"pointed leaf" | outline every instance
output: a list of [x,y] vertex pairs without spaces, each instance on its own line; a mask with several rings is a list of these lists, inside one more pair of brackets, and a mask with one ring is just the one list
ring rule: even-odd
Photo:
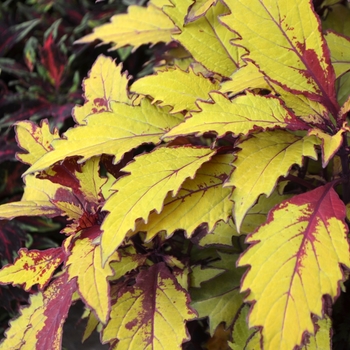
[[176,229],[182,229],[186,231],[186,236],[190,237],[196,228],[203,223],[207,223],[209,232],[212,230],[217,221],[222,220],[226,221],[232,212],[232,207],[233,203],[230,199],[231,189],[223,188],[223,184],[232,170],[230,164],[234,158],[230,155],[217,155],[207,162],[198,170],[194,179],[186,179],[178,193],[174,198],[170,193],[165,200],[163,209],[159,214],[155,212],[151,213],[147,224],[141,223],[136,225],[136,231],[143,231],[147,232],[146,241],[151,240],[159,231],[165,231],[168,238]]
[[165,135],[166,138],[179,136],[181,135],[194,133],[198,136],[210,131],[217,133],[218,137],[225,135],[227,133],[232,133],[235,135],[246,134],[258,127],[264,129],[276,127],[294,129],[304,129],[308,126],[295,117],[291,112],[284,108],[280,100],[276,98],[256,95],[249,93],[239,96],[232,101],[229,100],[220,93],[212,93],[211,96],[215,103],[200,103],[198,104],[202,111],[199,113],[195,113],[192,117],[185,119],[185,122],[175,127]]
[[302,350],[311,350],[315,349],[330,350],[332,349],[332,323],[329,317],[327,316],[326,316],[322,319],[317,321],[316,326],[316,333],[314,336],[310,336],[308,343],[308,344],[303,347],[302,346]]
[[208,265],[213,268],[224,269],[225,271],[218,276],[206,282],[203,282],[200,289],[196,288],[191,290],[192,305],[198,313],[199,318],[209,317],[209,322],[210,334],[213,335],[216,328],[221,322],[225,322],[229,326],[233,321],[243,302],[243,296],[239,291],[240,280],[244,270],[236,268],[237,255],[233,254],[219,253],[221,260]]
[[[317,101],[323,101],[335,116],[336,106],[334,85],[335,75],[331,63],[327,46],[322,34],[320,22],[309,1],[296,1],[282,2],[254,0],[247,5],[241,0],[226,2],[231,11],[230,15],[222,19],[225,24],[234,30],[241,36],[241,40],[235,40],[235,44],[244,46],[249,52],[249,57],[261,70],[268,77],[289,91],[300,94]],[[260,20],[251,20],[256,18]]]
[[176,148],[161,148],[157,149],[151,153],[142,155],[136,158],[136,161],[126,166],[123,170],[132,174],[122,178],[111,188],[118,191],[107,200],[103,209],[110,212],[106,217],[102,225],[103,232],[101,243],[104,263],[112,253],[117,249],[124,239],[127,232],[135,229],[135,220],[139,218],[145,219],[146,224],[150,212],[154,210],[159,213],[162,208],[164,200],[170,191],[175,196],[183,182],[188,178],[193,178],[196,172],[202,164],[210,160],[214,152],[206,148],[182,147]]
[[217,1],[218,0],[197,0],[190,6],[189,10],[185,19],[185,23],[191,22],[194,21],[205,14],[211,6],[215,5]]
[[185,24],[185,19],[189,6],[194,2],[191,0],[172,0],[173,6],[167,6],[162,9],[173,21],[182,32],[178,34],[173,32],[172,38],[181,43],[197,62],[201,63],[207,70],[228,77],[242,64],[241,56],[246,53],[245,49],[231,45],[231,40],[238,36],[221,23],[219,16],[229,13],[227,7],[223,5],[221,1],[218,1],[208,9],[205,15],[199,18],[194,22]]
[[249,209],[253,206],[260,194],[270,195],[275,187],[277,181],[280,176],[286,176],[293,164],[297,164],[301,166],[304,155],[317,160],[317,153],[314,146],[320,143],[315,136],[301,138],[282,130],[254,134],[251,138],[240,144],[241,151],[238,154],[237,158],[233,164],[236,168],[229,179],[224,186],[235,186],[231,199],[235,202],[234,211],[235,222],[238,230],[239,230],[244,217]]
[[187,72],[175,67],[175,69],[159,72],[155,75],[147,76],[136,81],[131,87],[131,91],[138,93],[138,94],[149,95],[153,97],[153,102],[161,101],[160,106],[168,105],[172,107],[171,113],[175,113],[185,110],[199,111],[196,101],[201,100],[207,101],[210,100],[209,92],[219,89],[218,83],[213,83],[207,78],[199,74],[198,76],[191,68]]
[[25,247],[19,250],[17,258],[13,264],[4,266],[0,271],[0,283],[5,284],[10,283],[14,285],[23,285],[24,290],[29,291],[33,285],[38,284],[40,291],[44,288],[50,280],[57,267],[62,263],[65,258],[65,254],[62,248],[53,248],[41,251],[37,250],[32,250],[28,251]]
[[115,163],[119,161],[127,151],[145,143],[159,143],[162,136],[172,127],[183,121],[179,115],[171,115],[164,110],[150,104],[147,99],[143,99],[140,106],[132,106],[121,103],[111,103],[112,111],[91,115],[86,120],[88,125],[81,125],[70,129],[64,134],[66,139],[55,140],[53,143],[54,150],[45,155],[34,164],[26,173],[42,170],[67,157],[72,156],[82,156],[82,161],[86,160],[91,157],[103,154],[110,154],[115,156]]
[[5,334],[6,337],[0,345],[1,350],[15,349],[22,350],[39,350],[44,349],[61,350],[62,338],[63,324],[68,314],[68,311],[72,301],[72,297],[75,287],[75,281],[67,282],[65,273],[53,281],[45,291],[32,295],[30,299],[30,305],[21,309],[21,315],[16,319],[10,322],[10,327]]
[[123,287],[118,294],[118,298],[112,307],[111,315],[111,319],[103,331],[102,338],[104,342],[118,339],[118,347],[125,349],[132,349],[136,343],[138,348],[147,349],[182,349],[181,344],[189,338],[186,331],[185,322],[192,319],[196,316],[194,312],[189,306],[189,298],[188,294],[178,283],[164,263],[158,263],[146,270],[141,271],[136,279],[136,283],[132,286],[128,287]]
[[53,133],[50,132],[49,121],[46,119],[41,121],[40,126],[30,121],[24,121],[16,123],[16,133],[18,145],[23,149],[27,151],[27,154],[21,153],[17,153],[17,158],[21,161],[28,164],[32,165],[34,163],[45,154],[52,149],[51,144],[54,139],[59,138],[59,134],[57,129],[54,129]]
[[340,265],[350,266],[349,244],[347,240],[347,228],[345,224],[345,206],[329,183],[328,185],[294,197],[281,203],[270,212],[266,224],[262,226],[254,233],[248,236],[247,242],[252,244],[239,260],[238,266],[250,265],[250,269],[243,279],[241,291],[251,291],[246,300],[254,303],[249,316],[249,326],[263,326],[262,332],[264,340],[264,348],[292,349],[302,342],[304,332],[313,333],[314,329],[311,314],[322,317],[323,295],[328,294],[332,300],[339,294],[339,282],[344,278]]
[[111,101],[126,103],[131,103],[127,93],[128,79],[126,75],[121,72],[122,68],[121,64],[117,66],[111,58],[100,54],[96,60],[89,73],[87,78],[84,79],[83,86],[85,101],[84,106],[76,106],[73,111],[75,121],[79,124],[85,124],[84,119],[91,114],[107,111],[112,111],[111,105]]
[[146,7],[132,5],[128,7],[128,13],[116,15],[111,18],[111,22],[95,28],[93,33],[88,35],[77,41],[77,43],[87,43],[99,39],[106,43],[113,43],[112,49],[117,49],[127,45],[132,45],[135,49],[141,45],[150,43],[154,44],[160,42],[167,43],[171,41],[171,34],[177,30],[172,21],[157,7],[156,7],[151,3]]
[[110,300],[107,296],[109,295],[109,284],[107,280],[108,277],[113,275],[113,271],[108,263],[102,268],[101,251],[100,246],[93,243],[93,241],[100,233],[99,229],[94,227],[86,230],[84,232],[74,243],[71,254],[68,259],[66,264],[68,267],[69,280],[77,276],[77,284],[79,293],[83,301],[95,312],[97,317],[102,323],[106,323],[107,321],[110,310]]
[[331,55],[331,59],[335,72],[337,78],[345,73],[350,70],[350,39],[333,32],[328,32],[325,36]]

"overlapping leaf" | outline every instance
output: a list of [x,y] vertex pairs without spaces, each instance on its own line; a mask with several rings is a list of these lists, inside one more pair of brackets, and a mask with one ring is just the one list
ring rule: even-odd
[[5,284],[10,283],[14,285],[23,285],[23,287],[27,292],[33,285],[38,284],[40,291],[44,288],[50,280],[57,267],[62,263],[65,257],[65,254],[62,248],[52,248],[41,251],[37,250],[32,250],[28,251],[25,247],[19,250],[17,258],[13,264],[7,265],[0,270],[0,284]]
[[93,33],[88,35],[77,41],[77,43],[85,43],[94,41],[95,39],[99,39],[106,43],[113,42],[113,50],[130,44],[136,48],[143,44],[163,42],[167,43],[171,41],[171,34],[177,30],[172,21],[157,7],[151,2],[150,2],[147,7],[132,5],[128,7],[128,13],[116,15],[111,18],[111,22],[98,27],[94,29]]
[[1,350],[15,349],[22,350],[32,349],[39,350],[44,349],[61,350],[63,324],[68,314],[68,311],[72,301],[72,297],[75,287],[74,281],[67,282],[65,273],[52,282],[45,291],[33,295],[30,299],[30,306],[22,308],[20,317],[10,322],[10,327],[5,334],[6,337],[0,345]]
[[118,347],[128,349],[136,348],[151,349],[182,349],[181,344],[189,338],[186,329],[185,322],[192,319],[196,316],[194,311],[189,306],[189,296],[179,284],[164,263],[159,263],[154,265],[147,270],[140,272],[136,279],[136,283],[132,286],[128,287],[123,287],[118,294],[118,298],[112,307],[111,315],[111,319],[103,331],[102,338],[104,342],[118,339]]
[[217,155],[207,162],[198,170],[194,179],[187,179],[183,184],[178,194],[174,197],[169,194],[165,200],[163,210],[158,214],[154,211],[149,217],[148,224],[141,223],[136,226],[136,231],[143,231],[147,232],[146,240],[151,240],[158,232],[163,231],[167,232],[168,237],[177,229],[184,229],[187,233],[187,237],[190,237],[195,229],[202,223],[206,223],[210,233],[217,221],[222,220],[226,221],[231,214],[233,202],[229,198],[231,193],[231,189],[223,188],[223,183],[233,168],[229,165],[234,158],[230,155]]
[[202,164],[210,160],[214,152],[206,148],[182,147],[176,148],[159,148],[151,153],[142,155],[136,158],[136,161],[126,166],[123,170],[132,174],[122,178],[111,188],[118,191],[108,199],[103,209],[110,212],[106,217],[102,225],[103,232],[101,244],[103,261],[105,262],[114,251],[121,244],[129,230],[135,230],[135,219],[142,218],[146,222],[151,211],[154,210],[159,213],[162,208],[164,200],[170,191],[175,196],[184,181],[188,178],[193,178],[196,172]]
[[50,166],[56,162],[70,156],[82,156],[84,160],[96,155],[107,154],[115,155],[115,162],[118,162],[126,152],[144,143],[159,143],[161,137],[172,127],[181,122],[182,117],[178,115],[170,115],[167,111],[150,104],[147,99],[143,99],[140,106],[132,106],[121,103],[111,102],[112,111],[108,112],[103,112],[91,115],[86,119],[87,125],[82,125],[68,130],[65,134],[66,139],[53,141],[54,150],[46,154],[31,167],[27,172],[32,172],[44,169]]
[[107,321],[110,309],[110,300],[107,296],[109,295],[109,284],[107,280],[108,277],[113,275],[113,271],[107,262],[102,268],[101,251],[100,246],[93,243],[93,239],[97,237],[100,233],[100,229],[93,227],[84,231],[84,233],[75,241],[70,255],[67,261],[69,279],[76,277],[77,279],[77,285],[79,293],[84,301],[96,314],[98,318],[102,323],[106,323]]
[[131,90],[140,94],[152,96],[154,102],[160,101],[160,106],[168,105],[172,107],[172,113],[180,112],[184,110],[199,111],[196,101],[201,100],[207,101],[210,100],[209,93],[214,90],[217,90],[219,86],[218,83],[213,83],[208,79],[201,75],[196,75],[191,67],[187,72],[177,68],[166,71],[157,72],[157,75],[146,76],[138,80],[132,85]]
[[260,194],[264,193],[268,196],[272,193],[277,181],[280,176],[286,176],[293,164],[301,165],[304,155],[317,160],[317,153],[315,149],[315,145],[319,144],[319,140],[313,136],[302,138],[282,130],[276,130],[267,132],[254,134],[251,138],[240,144],[241,151],[238,153],[237,158],[233,164],[236,168],[229,179],[224,186],[235,186],[231,199],[235,202],[234,211],[235,222],[238,230],[246,213],[256,201]]
[[243,300],[243,296],[239,291],[240,280],[244,270],[236,268],[237,255],[233,254],[219,253],[221,259],[211,264],[209,267],[226,270],[216,277],[206,282],[202,282],[200,289],[196,288],[192,288],[190,292],[192,300],[192,305],[197,312],[200,318],[205,317],[209,317],[210,334],[213,334],[217,326],[222,322],[226,322],[226,325],[231,325],[237,313],[242,306]]
[[217,0],[196,0],[190,7],[186,16],[185,21],[187,23],[195,20],[202,16],[207,12],[209,8],[217,3]]
[[345,207],[330,184],[294,197],[283,202],[270,212],[267,223],[259,228],[256,232],[248,236],[247,243],[254,244],[241,256],[238,266],[250,265],[250,269],[243,279],[241,291],[251,291],[246,300],[255,302],[249,316],[249,326],[263,326],[262,332],[265,348],[292,349],[301,343],[305,332],[314,333],[314,326],[312,321],[311,314],[322,317],[323,302],[322,297],[327,293],[332,300],[339,294],[339,283],[343,278],[343,274],[339,264],[350,267],[349,245],[347,238],[347,228],[344,221],[345,217]]
[[[231,11],[230,15],[221,19],[225,24],[237,32],[242,38],[234,42],[248,49],[250,58],[268,77],[282,86],[289,91],[302,94],[311,99],[324,102],[331,111],[336,115],[337,104],[335,100],[335,92],[334,87],[335,75],[332,67],[328,49],[321,30],[319,21],[309,2],[296,0],[280,3],[281,2],[255,0],[248,5],[240,0],[225,2]],[[259,18],[259,20],[252,20],[252,18]]]
[[92,67],[87,78],[84,79],[83,86],[85,101],[84,106],[76,106],[73,111],[74,120],[79,124],[85,124],[84,120],[88,115],[105,111],[112,111],[111,104],[112,101],[126,103],[130,103],[127,91],[128,79],[125,74],[121,74],[122,66],[120,65],[116,66],[115,62],[109,57],[100,54]]
[[308,126],[296,117],[282,105],[281,101],[277,98],[260,96],[249,93],[246,95],[239,96],[232,101],[228,99],[220,93],[212,93],[211,96],[215,103],[198,103],[202,111],[185,120],[185,122],[175,127],[165,135],[166,138],[189,134],[201,135],[206,132],[212,131],[218,134],[218,136],[222,136],[228,133],[233,133],[234,135],[245,134],[257,127],[265,129],[278,127],[282,128],[297,129],[304,129]]

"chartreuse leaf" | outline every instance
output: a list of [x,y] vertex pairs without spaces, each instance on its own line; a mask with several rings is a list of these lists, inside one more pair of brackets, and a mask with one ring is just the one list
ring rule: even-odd
[[121,103],[111,102],[112,111],[91,115],[86,119],[87,125],[80,125],[70,129],[65,134],[65,139],[56,140],[53,143],[54,150],[48,153],[36,162],[27,172],[31,172],[42,170],[67,157],[72,156],[82,156],[82,161],[94,156],[104,154],[110,154],[115,156],[115,162],[118,162],[126,152],[144,143],[159,143],[162,136],[172,127],[178,124],[182,121],[182,116],[178,115],[171,115],[165,110],[151,104],[147,99],[143,99],[140,106],[132,106]]
[[174,198],[170,193],[165,199],[163,209],[159,214],[155,212],[151,213],[146,224],[141,222],[136,225],[136,231],[142,231],[147,232],[146,241],[151,240],[159,231],[165,231],[168,238],[176,229],[182,229],[186,231],[188,237],[190,237],[196,228],[203,223],[207,223],[209,232],[212,230],[217,221],[222,220],[227,221],[228,217],[232,214],[232,207],[233,203],[230,199],[231,189],[223,188],[223,184],[232,170],[230,163],[234,160],[232,155],[217,155],[207,162],[203,164],[196,174],[195,179],[187,179],[182,185],[180,190]]
[[328,32],[325,36],[331,55],[331,59],[335,72],[337,78],[345,73],[350,70],[350,40],[345,37],[333,32]]
[[190,277],[190,283],[191,287],[198,288],[200,288],[202,283],[211,280],[225,271],[224,269],[212,268],[203,268],[202,266],[198,265],[193,267],[192,266]]
[[173,20],[177,27],[181,30],[181,34],[173,33],[172,38],[180,42],[193,57],[196,61],[201,63],[205,68],[212,72],[228,77],[242,64],[241,56],[246,53],[245,49],[232,45],[230,41],[238,36],[221,23],[219,16],[229,13],[227,7],[223,5],[221,1],[218,1],[209,8],[204,16],[200,17],[196,21],[185,24],[185,20],[189,7],[194,2],[191,0],[172,0],[173,6],[167,6],[162,9]]
[[322,140],[321,151],[322,149],[322,165],[325,169],[330,159],[332,159],[336,153],[343,143],[343,136],[344,132],[349,131],[347,126],[343,126],[335,135],[331,135],[324,132],[314,127],[311,131],[310,129],[309,135],[314,135],[318,137],[318,138]]
[[109,295],[109,285],[107,278],[113,275],[113,271],[108,262],[102,268],[101,250],[99,245],[94,244],[93,239],[97,237],[100,232],[100,230],[95,227],[86,229],[82,235],[74,242],[72,250],[66,264],[68,268],[69,279],[76,277],[79,294],[86,304],[95,312],[97,317],[102,323],[106,323],[107,321],[110,309],[110,299],[105,296]]
[[236,168],[224,186],[235,186],[231,199],[235,202],[234,209],[234,216],[236,225],[238,230],[240,229],[243,219],[249,209],[253,206],[260,194],[270,195],[275,187],[277,181],[280,176],[286,176],[293,164],[297,164],[301,166],[304,156],[317,159],[317,153],[314,147],[321,142],[314,136],[298,137],[286,131],[278,130],[255,134],[249,139],[240,144],[241,151],[237,153],[237,158],[233,164]]
[[32,250],[28,251],[25,247],[18,251],[18,256],[13,264],[4,266],[0,271],[0,284],[6,284],[10,283],[14,285],[23,285],[24,290],[29,291],[33,285],[38,284],[39,289],[42,290],[47,285],[56,269],[63,261],[65,257],[65,254],[62,248],[53,248],[40,251],[38,250]]
[[247,134],[256,127],[265,129],[278,127],[282,128],[299,129],[306,129],[306,124],[299,120],[289,111],[284,107],[278,98],[255,95],[251,93],[239,96],[232,101],[228,99],[220,93],[212,93],[211,96],[215,103],[200,103],[198,104],[202,111],[185,120],[183,123],[175,127],[166,134],[164,138],[171,138],[186,134],[193,134],[200,135],[210,131],[217,133],[219,137],[232,132],[234,135]]
[[29,153],[17,153],[17,158],[23,162],[31,165],[37,161],[41,157],[46,153],[52,149],[51,144],[53,140],[59,138],[58,130],[56,128],[51,134],[49,124],[47,119],[41,121],[41,125],[39,126],[34,123],[30,121],[21,121],[16,124],[16,132],[18,145]]
[[121,63],[117,66],[111,58],[100,54],[96,60],[91,69],[87,78],[84,79],[83,86],[85,101],[83,106],[76,106],[73,110],[73,114],[75,121],[79,124],[85,124],[84,120],[88,115],[108,111],[112,111],[111,104],[112,101],[130,104],[130,100],[127,92],[128,80],[126,74],[122,74],[122,68]]
[[316,326],[316,333],[314,336],[310,336],[310,337],[307,344],[301,348],[303,349],[301,350],[311,350],[315,349],[330,350],[332,349],[331,332],[332,323],[329,317],[327,316],[326,316],[322,319],[317,321]]
[[[231,11],[230,15],[221,19],[226,25],[236,31],[242,38],[234,43],[241,45],[249,51],[249,58],[258,65],[261,71],[271,79],[289,91],[302,94],[307,97],[319,101],[323,99],[331,111],[337,110],[334,87],[335,75],[332,67],[328,49],[320,27],[320,22],[309,2],[296,0],[284,2],[254,0],[247,5],[244,1],[235,0],[225,2]],[[259,20],[252,20],[252,18],[259,18]]]
[[92,34],[90,34],[77,41],[77,43],[88,43],[98,39],[102,40],[105,43],[113,43],[112,49],[117,49],[127,45],[132,45],[135,49],[141,45],[150,43],[153,44],[160,42],[167,43],[171,41],[171,34],[177,30],[172,21],[160,9],[149,2],[147,7],[132,5],[128,7],[128,14],[117,14],[111,18],[111,22],[95,28]]
[[189,338],[186,331],[185,322],[197,317],[195,313],[189,306],[189,297],[187,292],[180,286],[175,278],[164,263],[158,263],[145,270],[141,271],[136,278],[136,283],[131,286],[124,286],[119,290],[117,301],[113,303],[109,321],[102,334],[102,338],[103,342],[109,342],[118,339],[118,343],[117,348],[124,349],[142,348],[143,349],[182,349],[181,344]]
[[249,326],[262,326],[262,333],[264,341],[264,347],[268,349],[292,349],[301,343],[305,332],[313,334],[314,330],[311,314],[322,317],[322,297],[327,294],[333,301],[339,292],[339,282],[344,278],[339,264],[350,267],[349,244],[347,240],[347,228],[344,221],[345,217],[345,206],[329,183],[309,192],[296,196],[283,202],[274,208],[269,214],[267,222],[247,238],[246,242],[252,244],[246,252],[239,259],[238,266],[251,266],[242,282],[241,291],[251,291],[246,300],[254,303],[249,316]]
[[30,297],[30,305],[21,309],[21,315],[10,323],[10,327],[5,334],[6,337],[0,345],[1,350],[15,349],[18,350],[39,350],[44,349],[61,350],[63,325],[68,313],[72,300],[72,296],[75,289],[75,281],[67,282],[66,273],[57,278],[42,292],[35,294]]
[[103,234],[101,242],[103,263],[105,262],[113,252],[117,249],[124,239],[129,230],[135,230],[135,219],[144,219],[146,223],[150,212],[154,210],[159,213],[162,209],[163,203],[168,193],[171,192],[174,197],[184,181],[188,178],[193,178],[197,170],[214,155],[214,152],[207,148],[181,147],[176,148],[160,148],[150,153],[138,156],[134,162],[126,166],[123,170],[132,174],[121,178],[111,189],[117,191],[107,201],[102,209],[110,212],[106,217],[102,225]]
[[194,21],[205,14],[211,6],[215,5],[217,2],[217,0],[197,0],[191,5],[189,9],[186,17],[185,22],[186,23]]
[[191,68],[186,72],[176,67],[168,71],[162,71],[154,75],[144,77],[136,81],[131,87],[131,91],[141,94],[153,96],[154,102],[161,101],[160,106],[168,105],[173,107],[171,112],[174,113],[186,110],[198,111],[199,109],[195,101],[202,100],[206,101],[210,100],[209,92],[219,89],[219,83],[213,83],[208,79],[200,75],[195,74]]
[[240,280],[244,270],[236,267],[237,255],[233,254],[220,253],[219,254],[221,259],[209,265],[210,268],[224,269],[225,271],[216,277],[206,282],[201,282],[201,288],[192,288],[190,291],[192,302],[191,304],[198,313],[199,318],[209,317],[210,334],[213,335],[216,328],[221,322],[226,322],[226,325],[231,325],[238,311],[241,307],[243,302],[243,296],[239,291]]

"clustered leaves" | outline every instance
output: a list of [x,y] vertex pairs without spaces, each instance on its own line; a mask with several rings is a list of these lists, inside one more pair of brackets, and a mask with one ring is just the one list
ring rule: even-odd
[[146,6],[130,5],[127,13],[114,16],[111,21],[78,41],[83,44],[99,39],[117,49],[130,44],[134,49],[144,44],[166,43],[152,74],[130,83],[127,73],[109,57],[99,55],[84,83],[85,103],[72,109],[76,125],[61,136],[44,121],[39,126],[30,120],[16,123],[18,145],[23,149],[17,158],[31,166],[24,174],[25,190],[21,201],[0,205],[0,218],[9,219],[19,216],[64,216],[67,221],[62,233],[65,237],[61,247],[39,250],[21,249],[15,262],[0,270],[1,284],[21,284],[26,290],[36,285],[39,291],[32,295],[29,306],[23,308],[21,316],[12,321],[0,349],[24,349],[30,343],[39,348],[60,349],[63,325],[71,304],[81,298],[90,314],[84,340],[97,327],[102,339],[112,349],[166,348],[181,349],[191,337],[186,326],[190,320],[207,318],[211,337],[206,346],[210,349],[331,349],[332,317],[329,308],[339,295],[350,268],[347,205],[350,201],[348,127],[350,52],[350,29],[333,27],[334,15],[339,10],[350,15],[347,6],[323,3],[324,27],[339,31],[323,31],[320,17],[309,1],[286,1],[253,0],[248,3],[238,0],[150,0]]

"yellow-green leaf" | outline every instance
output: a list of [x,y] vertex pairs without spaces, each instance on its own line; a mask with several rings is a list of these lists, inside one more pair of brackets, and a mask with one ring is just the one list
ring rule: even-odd
[[100,54],[96,60],[91,69],[87,78],[84,79],[83,86],[85,102],[83,106],[76,106],[73,110],[73,114],[75,121],[79,124],[85,124],[84,120],[88,115],[108,111],[112,111],[111,102],[131,103],[127,93],[128,79],[126,75],[121,72],[122,68],[121,63],[117,66],[111,58]]
[[267,132],[254,134],[251,138],[243,142],[239,146],[242,150],[237,154],[237,158],[233,164],[236,168],[229,179],[224,186],[235,186],[231,199],[235,202],[234,209],[234,217],[237,228],[239,230],[244,217],[249,209],[253,206],[260,194],[270,195],[275,187],[277,181],[280,176],[286,176],[293,164],[301,165],[303,160],[304,156],[317,159],[317,153],[314,146],[320,143],[315,136],[301,138],[282,130],[276,130]]
[[136,219],[140,218],[144,219],[146,223],[150,212],[154,210],[159,213],[162,209],[163,203],[168,193],[171,192],[174,197],[184,181],[188,178],[193,178],[196,172],[202,164],[208,161],[216,153],[206,148],[182,147],[176,148],[161,148],[157,149],[151,153],[142,155],[136,158],[136,161],[126,166],[123,170],[132,174],[122,178],[111,188],[118,191],[107,200],[103,209],[110,212],[106,217],[102,225],[103,232],[101,243],[104,263],[112,253],[117,249],[124,239],[128,231],[135,229],[135,223]]
[[167,43],[171,41],[171,34],[177,31],[177,30],[172,21],[157,7],[150,2],[147,7],[132,5],[128,7],[128,14],[117,14],[111,18],[111,22],[100,26],[94,29],[93,33],[88,35],[77,41],[77,43],[87,43],[99,39],[106,43],[113,43],[112,49],[117,49],[127,45],[132,45],[135,49],[141,45],[150,43],[154,44],[160,42]]
[[228,99],[220,93],[212,93],[211,96],[215,103],[200,103],[198,104],[202,111],[199,113],[193,113],[192,117],[185,119],[185,122],[175,127],[166,134],[165,138],[175,137],[186,134],[192,134],[201,135],[209,131],[217,133],[219,137],[231,132],[235,135],[246,134],[258,127],[264,129],[277,127],[295,129],[305,129],[306,125],[283,106],[280,100],[276,98],[256,95],[249,93],[239,96],[232,101]]
[[115,156],[115,162],[118,162],[126,152],[144,143],[159,143],[162,136],[172,127],[182,121],[182,117],[178,115],[171,115],[165,110],[151,104],[147,99],[143,99],[140,106],[132,106],[121,103],[111,102],[112,111],[91,115],[86,119],[87,125],[79,125],[68,130],[65,134],[65,139],[56,140],[53,144],[54,150],[48,153],[33,165],[26,173],[45,169],[57,162],[71,156],[82,156],[82,161],[101,154],[110,154]]
[[262,333],[264,341],[264,349],[274,349],[289,350],[301,344],[305,331],[313,335],[314,329],[311,314],[322,317],[323,311],[323,296],[327,294],[333,300],[339,293],[339,282],[344,279],[340,264],[350,268],[349,244],[347,240],[347,227],[345,223],[345,206],[332,187],[332,183],[306,193],[298,195],[281,203],[270,212],[266,224],[262,226],[254,233],[248,236],[246,242],[252,244],[239,260],[238,266],[250,265],[250,269],[242,281],[241,291],[251,291],[246,300],[254,303],[249,316],[249,326],[262,326]]
[[107,278],[113,275],[113,271],[108,262],[102,268],[101,251],[100,246],[93,243],[93,239],[100,234],[100,230],[94,227],[84,231],[84,232],[74,243],[71,254],[68,259],[66,264],[68,267],[69,278],[71,279],[75,277],[77,278],[77,284],[79,293],[84,301],[95,313],[98,318],[102,323],[106,323],[107,321],[110,310],[110,298],[105,297],[109,295],[109,284]]
[[43,201],[37,200],[35,201],[23,201],[7,203],[0,206],[0,219],[12,219],[19,216],[43,216],[52,217],[59,216],[62,211],[49,201]]
[[198,111],[199,109],[195,101],[202,100],[206,101],[210,100],[209,92],[219,89],[219,83],[212,83],[211,81],[200,74],[198,75],[190,68],[187,72],[175,67],[175,69],[159,72],[155,75],[147,76],[136,81],[131,87],[131,91],[144,95],[149,95],[153,98],[153,102],[160,102],[160,106],[168,105],[172,107],[172,113],[176,113],[185,110]]
[[202,283],[210,280],[216,277],[221,274],[225,271],[224,269],[212,268],[209,267],[205,268],[199,265],[192,267],[192,270],[190,276],[190,283],[191,287],[200,288]]
[[189,298],[188,294],[178,283],[164,263],[158,263],[146,270],[141,271],[137,277],[135,285],[122,287],[118,294],[118,298],[112,307],[110,320],[102,334],[102,341],[109,342],[118,339],[118,348],[123,349],[131,349],[135,348],[150,349],[182,349],[181,344],[189,338],[186,329],[185,322],[191,320],[196,316],[193,310],[189,306]]
[[191,0],[172,0],[174,7],[164,7],[163,10],[174,22],[181,31],[180,35],[175,32],[172,36],[173,39],[180,42],[191,54],[196,61],[201,63],[206,68],[210,71],[228,77],[242,64],[241,56],[246,53],[246,49],[232,45],[230,41],[238,36],[221,23],[219,16],[229,13],[227,7],[219,0],[209,8],[204,16],[200,17],[196,21],[185,24],[185,18],[188,12],[188,8],[194,2]]
[[16,153],[17,158],[23,162],[31,165],[37,161],[41,157],[49,151],[52,150],[51,143],[54,139],[59,138],[58,130],[56,128],[51,134],[49,124],[47,119],[42,120],[40,126],[30,121],[23,121],[16,123],[16,132],[18,145],[29,153]]
[[196,228],[203,223],[207,223],[209,232],[212,230],[217,221],[222,220],[227,221],[228,217],[232,214],[232,207],[233,203],[230,199],[231,189],[223,188],[223,184],[232,170],[231,162],[234,158],[230,155],[217,155],[207,162],[198,170],[194,179],[187,179],[183,184],[178,194],[174,197],[170,194],[165,198],[163,210],[159,214],[155,212],[151,213],[146,224],[141,222],[136,225],[136,231],[142,231],[147,232],[146,241],[151,240],[159,231],[165,231],[168,238],[176,229],[185,229],[187,237],[190,237]]
[[278,2],[271,0],[256,0],[250,1],[248,6],[246,2],[241,0],[234,0],[226,2],[232,13],[221,20],[242,37],[234,43],[241,45],[249,51],[249,59],[259,66],[260,70],[271,79],[290,91],[319,101],[321,99],[325,100],[331,110],[336,110],[335,92],[334,87],[335,75],[331,63],[327,46],[320,27],[320,22],[309,1],[303,1],[297,0]]
[[185,20],[186,23],[194,21],[205,14],[211,6],[215,5],[217,2],[217,0],[196,0],[190,7],[186,17]]
[[18,256],[13,264],[4,266],[0,271],[0,283],[3,284],[23,285],[24,290],[29,291],[33,285],[38,284],[39,289],[42,290],[50,280],[57,267],[62,263],[65,257],[65,254],[62,248],[53,248],[40,251],[38,250],[32,250],[28,251],[25,247],[18,251]]
[[322,350],[331,350],[332,348],[332,335],[331,337],[332,329],[332,323],[329,317],[325,315],[326,316],[322,319],[317,321],[316,326],[316,333],[314,336],[310,336],[308,343],[304,346],[303,346],[301,350],[315,350],[313,349]]
[[345,73],[350,70],[350,39],[340,35],[333,32],[328,32],[325,36],[331,55],[331,59],[335,72],[337,78]]

